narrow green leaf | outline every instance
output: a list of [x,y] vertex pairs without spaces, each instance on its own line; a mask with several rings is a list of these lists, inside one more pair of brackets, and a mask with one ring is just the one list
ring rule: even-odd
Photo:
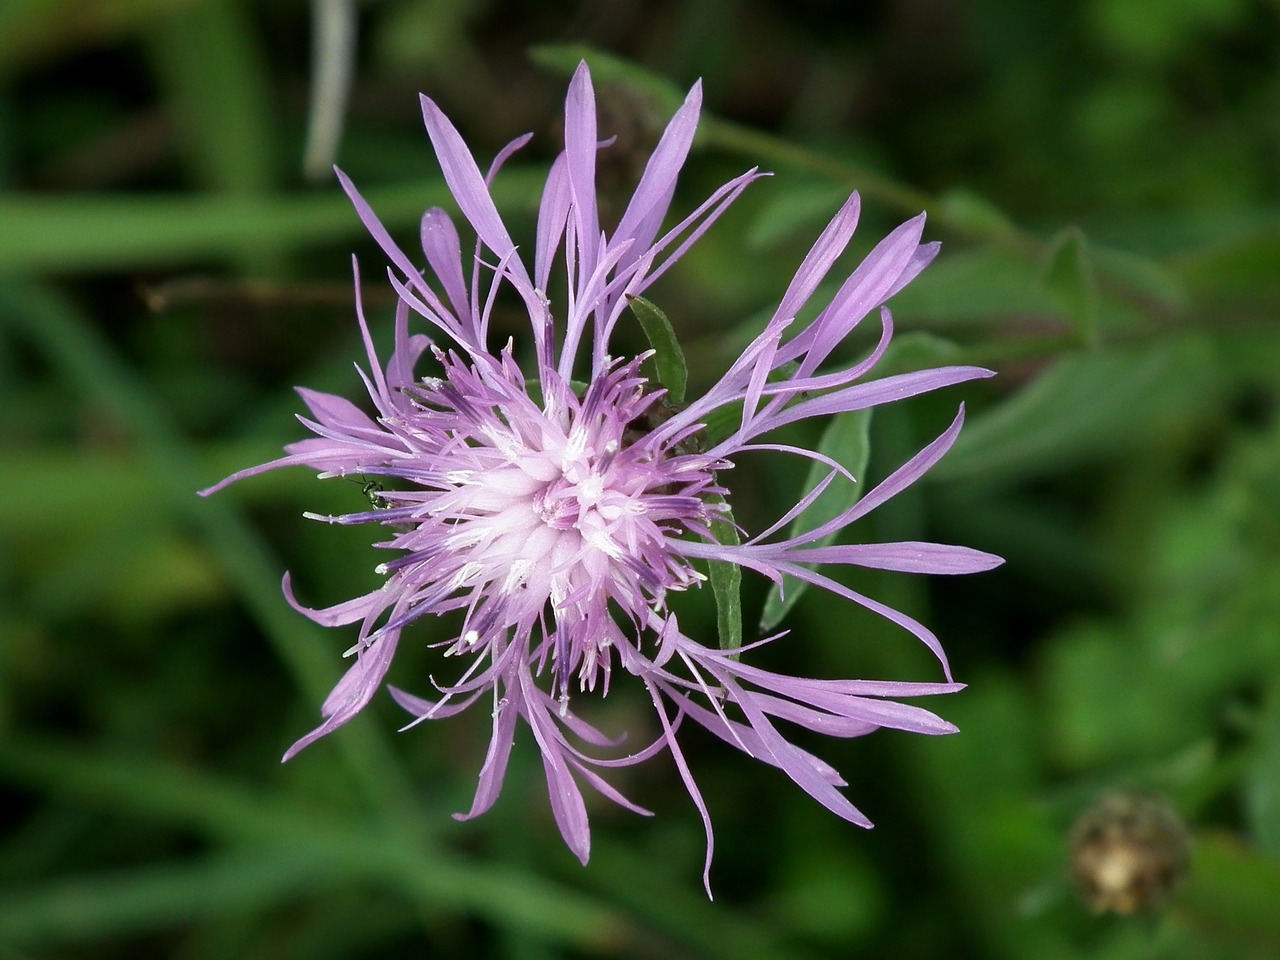
[[1098,343],[1098,305],[1097,288],[1087,242],[1081,230],[1076,227],[1069,227],[1059,233],[1049,245],[1045,267],[1044,283],[1049,294],[1072,321],[1083,344],[1092,346]]
[[272,155],[273,137],[281,128],[272,115],[271,81],[264,66],[268,61],[249,11],[237,3],[202,3],[166,16],[156,17],[145,37],[147,49],[188,165],[201,187],[237,195],[260,195],[267,192],[276,180]]
[[1261,852],[1274,858],[1280,856],[1280,697],[1276,696],[1280,688],[1280,683],[1272,682],[1272,696],[1275,701],[1269,710],[1263,723],[1259,724],[1257,755],[1246,778],[1245,787],[1245,807],[1254,842]]
[[1205,399],[1220,389],[1211,353],[1202,339],[1191,337],[1143,347],[1106,349],[1063,357],[1006,400],[970,420],[946,458],[929,472],[931,482],[982,473],[988,480],[1026,477],[1061,470],[1066,466],[1146,442],[1182,418],[1206,409]]
[[65,879],[25,885],[22,890],[8,893],[0,910],[0,937],[10,943],[67,945],[147,932],[170,925],[204,919],[220,919],[237,912],[274,907],[354,880],[352,865],[323,850],[265,848],[252,853],[215,854],[194,862],[151,865],[103,874],[81,874]]
[[1192,299],[1182,276],[1166,263],[1151,257],[1122,250],[1100,247],[1095,241],[1089,246],[1089,259],[1103,290],[1112,285],[1124,290],[1126,296],[1135,296],[1166,313],[1178,313],[1187,309]]
[[1280,947],[1280,912],[1275,909],[1280,900],[1280,866],[1223,834],[1200,834],[1195,838],[1194,859],[1185,888],[1179,893],[1175,902],[1186,921],[1208,930],[1227,929],[1247,937],[1257,950],[1252,956],[1273,956]]
[[669,400],[677,404],[683,402],[687,381],[687,365],[673,328],[665,313],[649,300],[638,296],[628,296],[628,303],[641,325],[655,353],[653,358],[659,382],[667,389]]
[[[364,239],[366,231],[345,196],[337,188],[316,193],[272,194],[259,197],[231,196],[218,191],[195,194],[28,194],[0,196],[0,271],[88,271],[160,266],[274,250],[305,249],[336,240]],[[391,231],[417,226],[425,206],[451,205],[454,201],[441,177],[371,188],[363,194]],[[504,210],[530,208],[535,205],[547,172],[544,167],[511,167],[505,169],[492,188],[497,205]]]
[[[226,844],[258,851],[275,848],[283,858],[322,859],[326,870],[348,881],[373,877],[401,892],[407,900],[431,907],[470,912],[483,919],[587,950],[626,934],[626,917],[596,898],[506,864],[487,865],[441,849],[410,822],[363,819],[310,803],[301,805],[296,796],[205,773],[182,763],[87,750],[50,738],[28,738],[22,743],[0,743],[0,777],[102,807],[188,825]],[[155,892],[164,868],[133,874],[112,899],[99,905],[84,920],[105,929],[136,929],[146,923],[144,895]],[[55,896],[56,888],[32,887],[25,902],[12,897],[0,903],[0,943],[9,931],[54,935],[41,921],[49,915],[40,892]],[[178,889],[153,904],[157,920],[169,921],[195,905]],[[226,876],[223,869],[201,875],[193,869],[185,875],[191,893],[199,883],[212,895]],[[256,884],[265,898],[292,878],[284,868]],[[93,898],[72,879],[64,889],[74,892],[73,907]],[[237,904],[212,902],[209,910],[234,909]],[[28,920],[21,908],[34,911]]]
[[[709,565],[710,580],[717,607],[717,624],[720,649],[733,649],[742,645],[741,570],[736,564],[724,561],[712,561]],[[711,521],[711,531],[720,544],[736,547],[741,541],[729,509],[726,504],[722,516]],[[724,503],[720,497],[711,498],[712,503]]]
[[843,184],[805,178],[793,182],[781,183],[758,201],[753,221],[745,240],[753,249],[766,249],[780,245],[790,239],[803,236],[811,239],[831,218],[834,211],[839,209],[848,196],[848,191]]
[[[870,453],[869,434],[871,410],[867,409],[837,415],[830,420],[819,442],[818,451],[843,465],[861,482]],[[788,531],[788,536],[795,536],[813,529],[834,518],[854,504],[863,493],[862,483],[853,484],[838,476],[804,513],[793,521]],[[761,630],[767,632],[775,628],[789,612],[809,584],[804,581],[785,575],[781,589],[777,584],[771,586],[767,595],[761,619]],[[813,461],[804,488],[806,493],[825,478],[831,469],[818,461]],[[814,545],[827,545],[835,539],[833,534],[816,541]]]
[[987,327],[1010,318],[1051,312],[1055,306],[1032,262],[1015,252],[995,247],[978,247],[969,250],[952,252],[934,262],[926,272],[893,297],[894,316],[912,317],[912,322],[936,331],[968,327]]
[[1006,214],[988,200],[965,188],[958,188],[944,192],[931,209],[931,216],[938,216],[950,227],[977,237],[983,237],[998,241],[1010,241],[1017,238],[1018,229]]

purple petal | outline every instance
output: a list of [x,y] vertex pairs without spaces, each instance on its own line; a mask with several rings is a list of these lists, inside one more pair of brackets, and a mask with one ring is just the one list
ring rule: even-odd
[[847,387],[789,407],[768,418],[760,418],[761,424],[751,431],[752,436],[803,419],[863,409],[897,401],[971,380],[993,377],[994,371],[972,366],[951,366],[897,375]]
[[804,305],[827,274],[837,258],[843,253],[854,233],[860,216],[860,195],[855,191],[829,223],[802,262],[780,302],[775,315],[782,317],[794,317]]
[[520,713],[508,704],[507,708],[496,710],[493,722],[493,730],[483,766],[480,773],[476,792],[470,810],[465,814],[453,814],[456,820],[467,820],[479,816],[490,809],[500,794],[514,741],[516,721]]
[[821,772],[808,762],[798,749],[779,734],[755,702],[753,695],[742,690],[727,675],[721,678],[734,701],[742,710],[748,721],[777,761],[780,768],[807,793],[836,815],[860,826],[871,827],[871,821],[837,790]]
[[897,542],[830,546],[788,551],[788,558],[802,563],[849,564],[870,568],[913,573],[951,575],[983,572],[995,568],[1004,562],[1003,558],[967,547],[925,542]]
[[901,273],[896,281],[884,296],[885,301],[889,300],[918,276],[936,257],[940,251],[941,245],[937,240],[920,245],[912,255],[911,259]]
[[294,388],[320,423],[334,430],[351,433],[367,431],[376,436],[381,436],[382,429],[366,414],[347,399],[334,395],[311,390],[304,387]]
[[580,271],[585,275],[593,269],[597,260],[600,229],[596,206],[595,169],[598,146],[595,100],[589,71],[585,62],[581,62],[571,81],[565,105],[565,152],[568,178],[577,228],[577,238],[581,253]]
[[912,264],[924,225],[925,218],[922,214],[896,228],[875,247],[849,277],[818,318],[780,351],[778,362],[785,363],[804,356],[800,374],[805,375],[817,367],[869,311],[882,304],[904,270]]
[[[460,209],[485,245],[501,258],[513,252],[515,246],[494,204],[484,179],[460,134],[434,102],[423,95],[421,101],[425,124],[446,182]],[[533,291],[518,257],[512,264],[512,272],[518,278],[521,295],[528,295]]]
[[439,279],[456,317],[460,323],[468,322],[472,315],[461,260],[461,245],[457,231],[447,213],[440,208],[434,207],[427,210],[421,221],[421,242],[428,264]]
[[574,757],[566,757],[574,769],[598,792],[603,796],[631,812],[644,816],[652,816],[653,812],[631,801],[615,788],[578,759]]
[[562,152],[553,163],[544,186],[537,222],[537,232],[535,250],[535,279],[537,288],[545,292],[549,284],[551,266],[565,230],[571,197],[565,158]]
[[956,416],[946,430],[861,498],[847,514],[841,526],[847,525],[866,515],[908,487],[922,476],[945,455],[957,439],[964,422],[965,409],[962,403]]
[[288,603],[297,611],[321,626],[332,627],[349,624],[366,618],[370,615],[390,605],[391,599],[384,590],[378,590],[326,608],[315,609],[304,606],[297,600],[292,588],[291,576],[287,571],[282,578],[282,591]]
[[290,759],[307,746],[343,725],[363,709],[381,684],[394,654],[399,636],[398,632],[380,635],[379,641],[363,652],[343,676],[325,701],[321,713],[326,719],[323,724],[293,744],[282,758],[282,762]]
[[702,99],[701,80],[694,84],[681,107],[669,122],[643,173],[634,193],[613,235],[613,241],[630,239],[635,241],[628,260],[634,260],[651,244],[661,224],[674,193],[677,177],[685,162],[697,128]]

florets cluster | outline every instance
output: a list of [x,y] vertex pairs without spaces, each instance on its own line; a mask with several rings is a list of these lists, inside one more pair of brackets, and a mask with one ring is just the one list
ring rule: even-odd
[[[430,100],[423,98],[425,122],[447,183],[478,240],[467,278],[457,230],[443,209],[428,210],[421,225],[425,270],[402,252],[346,177],[338,174],[361,217],[390,260],[389,280],[399,294],[393,355],[380,362],[358,300],[357,312],[369,363],[363,377],[374,415],[339,397],[300,389],[313,417],[300,419],[316,436],[287,446],[284,458],[237,473],[211,489],[278,466],[307,465],[326,477],[365,477],[370,509],[341,516],[309,516],[333,524],[377,524],[390,534],[382,588],[331,608],[314,610],[298,604],[286,575],[285,595],[302,613],[327,626],[359,624],[351,667],[322,706],[323,723],[292,746],[286,758],[354,717],[381,686],[406,626],[455,611],[460,626],[437,644],[456,669],[430,699],[391,689],[415,722],[452,716],[480,700],[493,714],[493,734],[469,818],[490,808],[500,790],[518,723],[527,725],[540,749],[555,818],[569,847],[586,862],[590,833],[580,783],[639,813],[598,771],[669,752],[706,825],[710,869],[711,821],[675,734],[685,720],[696,722],[739,750],[782,770],[823,805],[855,824],[871,824],[838,790],[846,783],[832,767],[783,737],[778,720],[841,738],[889,727],[937,735],[955,728],[921,708],[885,699],[954,692],[942,647],[926,626],[821,574],[823,563],[929,573],[962,573],[988,569],[1000,559],[968,548],[928,543],[828,545],[830,538],[912,483],[948,449],[960,429],[963,411],[942,435],[840,515],[802,534],[774,539],[848,469],[817,452],[758,438],[792,422],[856,411],[991,374],[977,367],[949,367],[869,380],[891,339],[893,322],[883,304],[933,259],[938,245],[921,243],[923,215],[900,226],[876,247],[806,327],[785,336],[851,238],[859,215],[855,193],[807,255],[764,329],[707,392],[678,411],[665,407],[663,388],[641,373],[647,355],[619,359],[608,352],[612,331],[632,300],[664,273],[758,174],[754,169],[724,185],[681,222],[660,232],[697,124],[701,92],[696,85],[664,134],[613,232],[602,230],[595,202],[596,118],[590,76],[584,64],[573,78],[566,105],[565,145],[544,186],[531,273],[506,229],[487,187],[504,161],[529,138],[516,140],[483,176],[456,130]],[[940,658],[945,683],[799,679],[748,665],[740,654],[685,634],[668,604],[669,594],[700,585],[710,563],[732,564],[780,582],[786,574],[870,608],[915,634]],[[764,450],[824,463],[831,473],[771,527],[741,542],[715,534],[732,526],[719,476],[744,452]],[[616,674],[635,678],[655,705],[660,731],[652,743],[622,746],[577,716],[577,697],[607,694]],[[489,347],[489,323],[496,295],[504,286],[518,293],[528,313],[533,357],[522,366],[511,343]],[[873,311],[883,325],[879,343],[864,361],[838,370],[819,369],[852,329]],[[702,433],[710,415],[727,408],[740,412],[728,434],[707,442]],[[545,294],[555,262],[562,265],[567,294],[558,311]],[[444,344],[408,330],[411,313],[426,320]]]

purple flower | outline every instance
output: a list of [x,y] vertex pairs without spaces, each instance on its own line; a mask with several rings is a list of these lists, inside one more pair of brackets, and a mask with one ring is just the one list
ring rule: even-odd
[[[492,736],[468,819],[488,811],[500,792],[518,722],[527,724],[540,748],[554,816],[567,845],[586,863],[590,837],[582,783],[640,814],[599,772],[669,751],[706,827],[708,872],[713,848],[710,817],[675,734],[689,720],[751,756],[779,768],[822,805],[855,824],[871,824],[838,790],[846,783],[831,766],[785,739],[779,721],[838,737],[854,737],[884,726],[935,735],[956,729],[926,710],[885,699],[955,692],[941,646],[926,626],[817,572],[819,564],[841,564],[920,573],[967,573],[993,568],[1001,559],[969,548],[928,543],[823,544],[913,482],[947,451],[961,427],[963,409],[944,433],[839,516],[799,536],[769,539],[808,509],[844,467],[820,453],[761,439],[787,423],[863,409],[992,374],[963,365],[867,380],[891,340],[891,317],[884,304],[936,256],[937,243],[922,244],[923,214],[897,228],[873,250],[811,323],[789,336],[789,328],[852,237],[860,208],[856,193],[837,213],[801,264],[769,323],[706,393],[676,412],[640,371],[647,354],[629,358],[610,355],[611,334],[631,302],[670,267],[759,173],[752,169],[719,188],[695,211],[666,232],[660,231],[697,124],[701,89],[696,84],[667,127],[615,229],[600,224],[595,197],[596,115],[590,75],[584,63],[571,81],[565,110],[565,149],[552,166],[543,191],[531,272],[496,208],[487,184],[527,136],[507,146],[483,175],[457,131],[431,100],[422,98],[427,129],[452,195],[478,237],[468,279],[456,226],[442,209],[427,210],[420,231],[426,271],[400,249],[347,178],[338,173],[361,218],[391,261],[390,281],[399,294],[393,355],[382,367],[358,301],[357,312],[369,362],[365,383],[375,416],[340,397],[299,389],[313,417],[299,419],[317,436],[289,445],[283,458],[236,473],[207,491],[279,466],[307,465],[326,477],[364,477],[372,509],[320,521],[383,526],[394,558],[378,566],[386,583],[367,595],[321,610],[302,607],[285,576],[284,595],[301,612],[326,627],[359,623],[352,665],[322,706],[323,723],[292,746],[285,759],[355,717],[382,684],[404,629],[419,619],[459,611],[460,629],[438,645],[455,670],[429,700],[392,688],[391,696],[418,721],[451,717],[478,702],[493,716]],[[700,586],[714,561],[755,571],[779,583],[786,574],[872,609],[919,637],[941,661],[948,682],[922,683],[797,678],[749,666],[739,655],[687,635],[668,605],[668,593]],[[722,536],[730,492],[719,479],[741,452],[763,450],[821,461],[829,476],[767,530],[744,541]],[[623,747],[581,719],[573,707],[581,697],[606,695],[616,677],[644,686],[661,729],[652,744]],[[533,359],[527,372],[511,345],[492,346],[488,329],[495,299],[505,286],[518,295],[529,315]],[[883,333],[869,357],[849,368],[819,369],[850,331],[877,307]],[[740,410],[727,437],[703,440],[708,416],[726,408]],[[409,313],[424,317],[440,340],[409,332]],[[552,284],[553,265],[562,251],[562,275]],[[545,291],[561,288],[564,302],[554,304]]]

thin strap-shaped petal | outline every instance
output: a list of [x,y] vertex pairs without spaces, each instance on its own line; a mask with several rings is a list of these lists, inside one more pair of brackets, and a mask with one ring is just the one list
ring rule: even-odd
[[809,418],[859,410],[901,400],[971,380],[993,377],[994,371],[974,366],[949,366],[896,375],[840,389],[816,398],[796,404],[781,411],[769,419],[763,430],[758,424],[748,436],[775,429],[785,424]]
[[[808,509],[827,488],[838,474],[834,469],[829,472],[800,500],[789,510],[768,527],[748,540],[744,546],[750,546],[763,541],[775,532],[785,526]],[[852,476],[845,471],[846,475],[852,480]]]
[[903,289],[919,275],[936,257],[940,251],[941,245],[938,241],[932,241],[920,245],[913,254],[910,261],[900,274],[898,278],[885,295],[883,299],[887,301]]
[[553,815],[565,843],[584,865],[588,862],[590,854],[590,830],[585,804],[553,725],[542,706],[533,701],[531,680],[526,671],[520,671],[519,680],[526,719],[539,746]]
[[[497,210],[484,179],[460,134],[436,104],[424,95],[421,100],[425,124],[447,184],[460,209],[485,245],[500,257],[510,254],[515,246]],[[525,297],[532,295],[532,287],[518,257],[512,265],[512,274],[516,278],[518,291]]]
[[757,704],[767,713],[825,735],[841,737],[857,737],[881,728],[893,728],[926,735],[943,735],[957,732],[958,727],[922,708],[893,701],[848,697],[811,700],[802,693],[796,693],[797,698],[803,697],[803,703],[758,693],[753,695]]
[[[752,758],[775,767],[781,766],[772,750],[752,727],[735,720],[727,720],[721,715],[705,708],[684,694],[669,691],[668,695],[689,717],[726,743],[744,752]],[[839,772],[815,755],[793,745],[794,749],[799,756],[833,786],[842,786],[846,783]]]
[[357,319],[369,366],[377,392],[384,404],[388,399],[388,391],[383,369],[378,357],[364,312],[358,259],[353,255],[352,260],[354,291],[354,299]]
[[908,541],[904,542],[837,545],[788,551],[788,559],[804,563],[845,564],[892,571],[944,575],[954,575],[981,572],[993,569],[1004,563],[1003,558],[972,548],[956,545]]
[[407,283],[413,285],[418,296],[425,300],[432,310],[452,321],[452,314],[440,301],[423,278],[419,269],[397,245],[368,203],[359,192],[352,181],[339,169],[335,167],[335,174],[368,231],[394,265],[404,276]]
[[727,547],[716,544],[685,542],[680,545],[686,556],[728,560],[775,579],[781,574],[789,574],[861,605],[909,631],[924,643],[938,660],[948,681],[952,679],[946,654],[935,634],[912,617],[853,590],[799,563],[790,562],[783,554],[767,551],[773,545],[759,545],[751,547]]
[[952,678],[948,660],[941,644],[936,635],[921,623],[908,615],[842,585],[837,582],[802,565],[780,562],[775,564],[775,569],[806,581],[859,604],[911,632],[932,652],[941,665],[948,681]]
[[313,390],[300,386],[294,388],[320,424],[332,429],[353,433],[369,430],[374,436],[379,436],[384,432],[367,414],[346,398]]
[[689,795],[702,820],[707,843],[703,874],[704,886],[709,899],[713,899],[710,882],[710,872],[714,851],[714,834],[708,809],[675,736],[675,732],[671,719],[669,718],[658,687],[653,679],[646,677],[646,685],[659,717],[663,734],[668,745],[669,751]]
[[[317,457],[313,452],[305,448],[269,462],[240,470],[224,478],[212,486],[199,490],[198,495],[202,497],[208,497],[241,480],[283,467],[298,466],[317,466]],[[295,448],[301,444],[293,444]]]
[[394,598],[386,592],[385,586],[381,589],[326,608],[308,608],[297,600],[292,588],[291,574],[286,572],[282,579],[282,591],[288,603],[297,611],[322,626],[331,627],[346,625],[366,618],[370,611],[391,606]]
[[858,697],[886,697],[895,699],[945,695],[962,691],[966,685],[961,683],[928,681],[840,680],[787,676],[729,658],[731,652],[717,648],[703,648],[699,656],[726,661],[733,674],[756,686],[779,693],[794,689],[804,689],[806,699],[813,697],[812,690],[828,690],[836,694]]
[[600,229],[596,205],[595,171],[598,146],[595,99],[589,71],[585,62],[580,63],[570,83],[565,105],[565,159],[580,252],[580,276],[589,276],[597,264]]
[[508,706],[494,710],[493,728],[489,746],[479,775],[477,787],[470,810],[466,814],[454,813],[453,818],[460,821],[472,819],[488,811],[496,801],[501,791],[514,741],[516,721],[520,713]]
[[863,814],[789,742],[780,735],[750,694],[742,690],[734,680],[723,672],[719,678],[731,697],[742,710],[751,726],[770,750],[782,770],[807,793],[829,810],[844,819],[859,826],[870,827],[872,822]]
[[753,168],[719,188],[692,214],[657,241],[651,249],[655,253],[663,251],[682,234],[685,229],[696,223],[689,235],[685,237],[676,249],[662,260],[655,265],[642,283],[632,292],[639,293],[655,282],[695,243],[754,180],[771,175]]
[[860,195],[855,191],[828,224],[803,260],[778,306],[776,315],[783,317],[794,317],[803,307],[836,260],[845,250],[856,229],[860,214]]
[[654,239],[674,192],[677,177],[684,164],[696,132],[702,100],[701,80],[693,85],[681,107],[670,120],[650,158],[632,197],[613,235],[613,240],[630,239],[635,241],[630,259],[638,257]]
[[806,375],[817,367],[869,311],[882,304],[901,274],[912,262],[913,255],[919,249],[925,218],[922,214],[898,226],[874,248],[854,271],[815,321],[779,351],[778,363],[785,363],[802,357],[800,375]]
[[537,289],[545,292],[549,283],[551,266],[565,230],[571,197],[565,157],[562,152],[553,162],[543,189],[537,221],[534,276]]
[[345,724],[363,709],[381,684],[393,657],[399,636],[398,631],[381,637],[379,642],[363,653],[338,682],[322,707],[322,714],[326,719],[321,725],[294,743],[282,757],[282,762],[286,762],[307,746]]
[[443,719],[459,714],[467,709],[482,695],[489,692],[487,688],[474,691],[464,698],[451,702],[452,692],[448,692],[437,701],[430,701],[407,692],[389,684],[388,691],[397,705],[414,716],[412,720],[400,728],[401,733],[427,720]]
[[429,266],[438,278],[458,321],[462,324],[473,317],[462,266],[460,239],[455,226],[445,210],[433,206],[423,215],[420,231],[422,247]]
[[603,796],[629,811],[642,816],[652,816],[653,812],[633,802],[605,780],[585,763],[576,756],[568,756],[567,760],[580,775],[598,792]]
[[533,137],[533,133],[525,133],[515,138],[502,148],[495,157],[485,175],[485,182],[487,186],[491,186],[500,170],[507,160],[531,141]]
[[964,423],[965,405],[961,404],[953,421],[942,433],[860,499],[846,515],[836,520],[843,520],[842,526],[860,519],[911,485],[922,476],[947,453],[956,440]]

